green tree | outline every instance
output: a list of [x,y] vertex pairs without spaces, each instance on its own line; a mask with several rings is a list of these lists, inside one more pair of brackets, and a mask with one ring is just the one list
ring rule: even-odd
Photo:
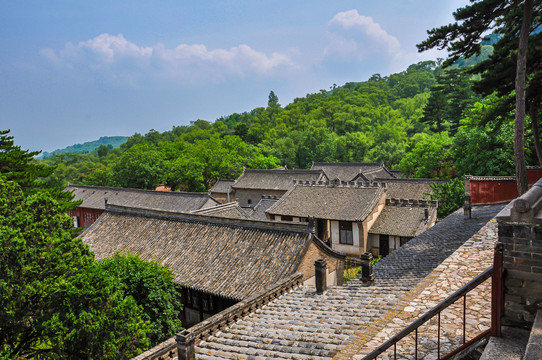
[[118,290],[126,297],[130,295],[143,310],[142,316],[144,320],[149,320],[152,326],[152,331],[149,335],[152,347],[177,333],[182,329],[179,314],[182,309],[178,287],[174,282],[174,275],[170,269],[154,261],[143,261],[136,255],[115,253],[111,258],[104,259],[99,262],[107,274],[118,280]]
[[79,359],[83,358],[124,359],[133,357],[148,346],[147,334],[151,326],[141,318],[141,310],[131,297],[124,297],[116,289],[116,281],[97,268],[91,252],[80,240],[72,236],[72,222],[49,192],[43,191],[25,195],[17,183],[7,181],[0,175],[0,357],[25,358],[52,358]]
[[[474,90],[479,93],[485,96],[489,96],[495,92],[502,100],[495,114],[490,114],[484,122],[492,122],[499,115],[505,114],[509,116],[509,112],[514,110],[515,103],[513,98],[515,94],[515,64],[516,60],[514,56],[517,45],[514,41],[503,41],[500,46],[495,48],[495,50],[487,60],[478,64],[471,72],[483,74],[481,79],[474,84]],[[527,80],[526,105],[526,110],[531,121],[533,140],[536,150],[539,164],[542,165],[542,148],[540,144],[538,125],[539,119],[539,111],[542,100],[542,72],[541,63],[539,60],[542,56],[542,33],[539,32],[532,35],[528,46],[527,70],[528,75]]]
[[458,177],[445,183],[435,183],[431,184],[432,192],[430,195],[432,200],[438,200],[437,216],[442,219],[463,206],[464,198],[464,183],[462,178]]
[[273,92],[275,91],[270,91],[270,93],[268,97],[268,107],[273,108],[279,108],[280,106],[281,105],[277,102],[279,101],[278,96]]
[[101,158],[107,156],[107,155],[112,148],[112,146],[111,145],[107,146],[103,144],[99,146],[96,151],[97,151],[97,156]]
[[527,189],[527,182],[524,147],[524,134],[526,94],[527,53],[529,36],[542,24],[542,2],[538,0],[511,1],[505,0],[478,0],[463,8],[457,10],[454,15],[457,22],[428,31],[429,37],[425,41],[418,45],[420,52],[434,47],[449,49],[450,57],[444,64],[449,65],[463,56],[467,58],[481,53],[482,40],[486,39],[486,33],[490,30],[507,35],[494,45],[497,48],[504,45],[508,40],[517,44],[515,83],[516,104],[515,109],[514,154],[516,173],[516,180],[519,194],[523,194]]
[[26,191],[31,190],[42,185],[39,179],[50,175],[55,169],[37,162],[32,158],[42,152],[38,151],[31,152],[27,150],[22,150],[20,146],[15,145],[13,136],[9,136],[10,130],[0,130],[0,174],[7,180],[16,182]]
[[514,162],[513,149],[513,142],[514,122],[511,108],[506,112],[501,109],[503,98],[491,93],[491,95],[476,103],[465,114],[465,118],[461,120],[461,125],[453,141],[452,150],[455,167],[460,175],[477,175],[481,176],[502,175],[513,175]]
[[446,132],[430,135],[422,133],[414,135],[411,141],[412,147],[401,160],[398,165],[398,169],[403,173],[409,177],[423,178],[438,177],[447,177],[451,175],[452,170],[449,163],[452,154],[451,149],[452,140]]
[[124,152],[114,166],[112,172],[115,184],[121,187],[147,189],[152,189],[163,181],[163,157],[161,152],[151,143],[144,142],[133,146],[128,150]]
[[455,135],[459,126],[459,122],[462,117],[464,111],[478,99],[471,87],[472,81],[472,75],[468,74],[463,69],[451,68],[444,71],[437,78],[437,84],[431,88],[431,94],[429,98],[428,103],[424,110],[424,116],[422,121],[430,126],[430,129],[436,132],[448,131],[451,136]]

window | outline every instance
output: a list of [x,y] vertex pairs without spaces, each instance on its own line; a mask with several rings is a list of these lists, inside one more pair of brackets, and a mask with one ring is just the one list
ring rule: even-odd
[[293,217],[291,216],[281,216],[281,221],[293,221]]
[[339,240],[340,244],[353,245],[353,235],[352,224],[351,222],[343,221],[339,221]]
[[252,204],[252,200],[250,199],[248,199],[247,202],[248,205],[251,205]]

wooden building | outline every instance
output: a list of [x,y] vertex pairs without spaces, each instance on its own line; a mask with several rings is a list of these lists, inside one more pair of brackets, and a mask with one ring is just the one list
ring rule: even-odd
[[374,256],[385,256],[397,249],[413,238],[424,232],[435,224],[437,215],[437,201],[414,200],[392,199],[387,198],[385,204],[384,208],[369,231],[367,250],[373,253]]
[[384,207],[385,199],[384,188],[376,184],[367,186],[352,182],[347,185],[336,184],[316,185],[310,185],[298,184],[291,189],[278,201],[266,211],[269,220],[301,222],[307,222],[309,218],[314,218],[317,236],[334,250],[357,256],[368,250],[368,231]]

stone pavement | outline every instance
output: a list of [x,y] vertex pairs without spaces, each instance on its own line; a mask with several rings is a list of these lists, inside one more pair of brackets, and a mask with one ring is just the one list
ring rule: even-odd
[[[357,354],[364,345],[381,331],[376,324],[384,324],[396,317],[402,308],[410,315],[423,310],[414,299],[423,291],[410,292],[443,261],[455,251],[501,210],[502,205],[473,207],[473,219],[463,219],[462,210],[456,212],[388,256],[375,266],[376,279],[373,285],[366,286],[358,279],[351,280],[347,285],[331,287],[322,295],[316,295],[313,287],[303,287],[284,295],[229,327],[196,346],[196,359],[330,359],[334,357],[351,358]],[[432,294],[437,289],[432,289],[426,294],[432,302]],[[471,245],[477,249],[476,240]],[[431,282],[422,285],[427,287]],[[421,298],[417,301],[427,301]]]
[[[397,304],[396,308],[384,315],[383,319],[391,319],[373,323],[364,333],[348,347],[357,349],[357,355],[353,359],[362,359],[364,355],[370,352],[400,331],[476,276],[492,265],[494,245],[497,239],[497,222],[493,220],[487,224],[418,284]],[[466,341],[491,327],[491,278],[467,294],[466,307]],[[463,300],[458,300],[456,303],[441,313],[441,356],[462,344],[463,316]],[[437,316],[419,328],[418,337],[418,359],[435,359],[437,354]],[[408,338],[398,343],[397,350],[397,355],[413,355],[414,343],[412,338]],[[350,358],[353,351],[349,349],[344,355],[337,358]],[[392,354],[391,349],[387,354]]]

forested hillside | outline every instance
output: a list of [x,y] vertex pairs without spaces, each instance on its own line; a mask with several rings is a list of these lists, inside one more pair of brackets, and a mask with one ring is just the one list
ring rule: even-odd
[[[48,185],[64,186],[67,182],[94,185],[151,188],[158,184],[165,184],[175,189],[190,191],[205,191],[219,178],[236,178],[245,166],[251,168],[271,168],[281,166],[292,168],[309,168],[313,161],[326,162],[345,162],[382,161],[389,168],[400,170],[409,176],[420,177],[454,177],[466,174],[479,175],[513,175],[513,113],[493,116],[500,103],[500,98],[493,94],[483,97],[474,92],[472,85],[480,78],[465,71],[472,62],[460,60],[456,65],[444,70],[438,62],[427,61],[409,66],[405,71],[387,76],[376,74],[364,82],[348,83],[299,98],[283,107],[274,92],[270,92],[266,107],[256,108],[248,112],[231,114],[212,121],[196,120],[188,126],[173,126],[172,130],[162,133],[152,130],[143,135],[136,133],[117,149],[102,147],[90,154],[63,154],[54,156],[44,162],[57,167],[55,173],[47,179]],[[531,147],[530,134],[526,134],[528,164],[536,164]]]
[[107,137],[102,137],[96,141],[86,142],[82,144],[77,144],[53,151],[51,153],[45,152],[42,154],[41,158],[47,159],[55,155],[69,153],[90,153],[94,151],[103,146],[110,149],[119,147],[123,143],[128,139],[128,137],[120,136],[109,136]]

